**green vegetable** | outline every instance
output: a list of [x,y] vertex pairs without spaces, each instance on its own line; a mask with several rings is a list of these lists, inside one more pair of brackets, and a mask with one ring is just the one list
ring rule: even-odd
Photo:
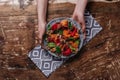
[[59,34],[62,35],[63,34],[63,30],[59,30]]
[[57,46],[54,44],[56,43],[51,42],[49,44],[48,42],[48,47],[52,48]]
[[49,31],[51,27],[49,26],[51,25],[48,25],[48,29]]
[[79,44],[80,42],[80,40],[76,40],[75,43]]
[[56,35],[59,31],[60,30],[55,30],[54,32]]
[[73,51],[77,50],[71,46],[70,45],[70,49]]
[[72,28],[72,23],[70,22],[69,21],[68,25],[71,30]]
[[56,48],[56,51],[57,53],[61,53],[61,49],[58,45]]
[[69,37],[69,40],[74,40],[74,38],[73,37]]

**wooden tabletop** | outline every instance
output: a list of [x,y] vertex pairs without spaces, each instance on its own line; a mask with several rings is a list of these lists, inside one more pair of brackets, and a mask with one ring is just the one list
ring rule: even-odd
[[[19,6],[13,6],[5,4],[6,5],[0,5],[0,80],[57,80],[108,80],[119,80],[120,76],[120,24],[120,9],[119,11],[120,6],[120,2],[119,1],[114,3],[94,2],[89,2],[87,6],[87,8],[93,16],[100,24],[103,28],[103,30],[83,48],[80,54],[69,60],[58,69],[47,79],[41,72],[33,63],[27,56],[28,52],[35,46],[37,42],[36,39],[37,39],[35,35],[37,35],[37,16],[36,5],[31,5],[25,6],[25,9],[19,9]],[[71,17],[72,14],[75,6],[75,4],[69,3],[50,3],[48,8],[47,19],[49,21],[54,18],[57,17],[63,17],[63,16],[67,17]]]

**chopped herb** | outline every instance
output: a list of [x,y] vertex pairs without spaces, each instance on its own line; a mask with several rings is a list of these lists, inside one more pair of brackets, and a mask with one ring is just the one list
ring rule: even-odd
[[71,46],[70,45],[70,49],[73,51],[77,50]]
[[53,33],[55,34],[59,33],[59,30],[55,30]]
[[61,53],[61,49],[58,45],[56,48],[56,53]]
[[59,34],[62,35],[63,34],[63,30],[59,30]]
[[48,30],[52,29],[51,28],[49,24],[48,26]]
[[80,40],[76,40],[75,43],[79,44],[80,42]]
[[68,25],[71,30],[72,28],[72,23],[70,21]]
[[74,38],[73,37],[69,37],[69,40],[74,40]]

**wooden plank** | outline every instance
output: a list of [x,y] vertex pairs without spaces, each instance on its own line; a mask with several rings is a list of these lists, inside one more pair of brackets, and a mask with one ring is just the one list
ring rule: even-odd
[[[50,76],[48,80],[55,80],[53,79],[62,80],[119,80],[120,76],[120,70],[119,72],[120,66],[120,35],[120,19],[120,12],[119,10],[120,6],[120,2],[112,3],[106,3],[90,2],[87,7],[88,9],[95,18],[101,25],[103,27],[103,31],[101,32],[83,48],[80,54],[69,60],[62,66],[58,69]],[[0,6],[0,22],[2,25],[1,24],[0,28],[2,27],[5,32],[6,38],[5,38],[0,30],[0,80],[46,80],[46,78],[31,61],[27,56],[28,51],[32,49],[35,45],[35,31],[37,31],[37,20],[37,15],[36,6],[34,5],[30,5],[30,6],[23,10],[16,8],[16,10],[11,9],[9,6]],[[64,16],[71,17],[72,14],[75,6],[75,4],[68,3],[56,4],[52,4],[52,2],[49,6],[48,11],[48,21],[56,17],[60,17]],[[5,8],[4,10],[1,8]]]

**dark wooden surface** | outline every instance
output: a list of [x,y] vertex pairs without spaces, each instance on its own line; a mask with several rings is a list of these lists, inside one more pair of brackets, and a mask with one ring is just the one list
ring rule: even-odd
[[[9,6],[0,6],[0,80],[57,80],[108,80],[119,80],[120,78],[120,9],[119,11],[120,6],[120,2],[112,3],[104,3],[90,2],[87,7],[88,9],[95,18],[101,25],[103,28],[103,30],[83,48],[79,54],[73,58],[69,60],[58,69],[47,79],[31,61],[27,56],[28,51],[32,49],[35,46],[36,42],[35,38],[36,39],[35,35],[37,24],[37,17],[36,6],[33,5],[29,6],[24,10],[19,9],[17,8],[13,8]],[[52,18],[65,16],[70,17],[72,15],[74,8],[75,5],[69,3],[66,3],[62,4],[50,4],[48,10],[48,21],[52,19]]]

